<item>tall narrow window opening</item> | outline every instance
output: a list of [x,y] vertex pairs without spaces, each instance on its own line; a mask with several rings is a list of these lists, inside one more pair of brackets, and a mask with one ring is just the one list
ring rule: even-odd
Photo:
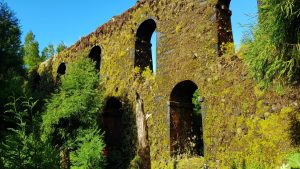
[[[156,29],[156,24],[154,20],[153,19],[149,19],[145,21],[139,26],[136,36],[135,49],[135,53],[134,66],[136,67],[140,67],[141,71],[145,70],[146,67],[149,67],[151,71],[155,70],[153,66],[157,64],[153,64],[152,54],[152,50],[151,37],[152,37],[154,32]],[[156,38],[157,37],[153,38],[156,39]],[[156,55],[157,54],[153,55],[156,56]],[[155,45],[156,47],[156,42]]]
[[92,48],[89,54],[89,58],[93,60],[95,62],[96,62],[95,68],[98,70],[100,70],[101,60],[101,48],[98,46],[96,46]]
[[152,36],[151,40],[152,48],[151,46],[152,56],[152,69],[154,74],[156,74],[157,64],[156,60],[156,56],[157,52],[156,54],[157,44],[157,34],[155,30]]

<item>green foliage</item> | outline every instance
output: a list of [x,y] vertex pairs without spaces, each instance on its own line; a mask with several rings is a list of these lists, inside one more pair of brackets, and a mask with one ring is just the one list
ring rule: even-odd
[[[0,60],[0,86],[1,90],[0,95],[0,123],[6,128],[8,124],[4,121],[3,114],[4,110],[4,106],[8,101],[8,97],[12,95],[21,95],[22,91],[23,78],[21,76],[23,73],[21,53],[21,44],[20,37],[21,33],[18,19],[15,16],[15,15],[7,5],[6,3],[0,0]],[[3,137],[3,134],[1,130],[0,141]]]
[[17,128],[10,128],[11,133],[8,135],[6,137],[1,145],[0,153],[4,168],[12,169],[35,168],[59,168],[58,159],[58,152],[52,149],[49,143],[41,141],[39,135],[39,118],[35,115],[34,108],[38,101],[34,101],[30,98],[23,97],[17,99],[13,98],[13,101],[6,105],[8,109],[5,113],[9,113],[8,117],[16,120],[17,124]]
[[9,70],[2,75],[0,75],[0,86],[1,90],[0,95],[0,108],[1,114],[5,104],[6,103],[8,102],[8,98],[10,95],[14,95],[18,96],[22,95],[23,91],[22,86],[24,82],[24,79],[20,74],[13,70]]
[[95,169],[103,169],[105,165],[105,159],[104,157],[99,155],[103,152],[105,146],[103,142],[103,137],[97,129],[89,129],[81,131],[78,135],[78,136],[75,141],[78,146],[77,150],[73,152],[71,152],[71,158],[72,168],[76,169],[80,169],[84,168],[86,169],[90,168]]
[[102,152],[104,145],[102,137],[97,128],[97,117],[99,116],[99,112],[102,107],[103,98],[97,88],[99,82],[97,73],[91,60],[86,58],[83,58],[68,64],[67,70],[65,75],[61,77],[61,82],[58,89],[48,101],[45,112],[43,116],[43,122],[42,126],[43,132],[42,140],[50,140],[56,144],[56,146],[60,146],[67,147],[72,150],[71,155],[72,167],[77,168],[95,168],[96,166],[103,167],[105,161]]
[[0,60],[1,58],[0,64],[1,62],[0,71],[1,74],[0,78],[2,78],[1,76],[5,75],[5,72],[9,70],[10,69],[17,70],[15,71],[19,72],[23,69],[22,68],[21,49],[20,51],[21,44],[20,37],[21,33],[18,19],[15,16],[15,15],[7,5],[5,2],[1,1],[0,2],[0,52]]
[[35,36],[31,30],[30,32],[28,32],[25,38],[24,46],[23,48],[24,62],[25,64],[29,70],[32,70],[38,67],[39,63],[40,63],[43,61],[41,57],[39,55],[39,45],[37,41],[35,40]]
[[300,153],[294,153],[288,156],[288,165],[293,168],[300,168]]
[[194,112],[198,114],[202,113],[201,112],[201,104],[200,100],[201,98],[199,89],[197,89],[194,93],[193,95],[192,102],[194,106]]
[[58,90],[54,93],[52,97],[48,102],[46,106],[46,110],[43,119],[43,131],[45,136],[50,136],[53,134],[55,125],[59,124],[60,120],[69,118],[74,117],[80,117],[79,121],[84,124],[94,122],[98,114],[100,109],[102,106],[101,101],[101,97],[99,97],[99,91],[97,91],[98,77],[93,65],[92,61],[87,59],[83,59],[77,61],[73,63],[68,64],[67,70],[65,75],[61,77],[61,83]]
[[56,51],[58,53],[59,53],[68,47],[62,42],[57,46]]
[[300,18],[300,3],[296,0],[288,0],[284,1],[278,0],[262,0],[262,4],[260,8],[259,18],[259,22],[253,34],[253,40],[251,39],[245,40],[243,48],[245,51],[245,61],[249,66],[251,72],[256,79],[261,82],[262,86],[266,87],[274,80],[276,80],[293,82],[299,80],[300,68],[300,26],[299,22]]
[[142,164],[142,160],[140,156],[138,155],[136,155],[130,163],[130,167],[128,168],[133,169],[140,169],[140,167]]
[[54,46],[51,44],[50,44],[42,50],[42,57],[41,55],[42,60],[44,60],[48,59],[55,54]]
[[68,47],[62,42],[60,42],[57,47],[55,51],[53,44],[52,46],[52,44],[47,45],[49,46],[44,47],[43,51],[42,49],[42,53],[41,57],[43,61],[44,60],[48,59],[58,53],[62,51]]

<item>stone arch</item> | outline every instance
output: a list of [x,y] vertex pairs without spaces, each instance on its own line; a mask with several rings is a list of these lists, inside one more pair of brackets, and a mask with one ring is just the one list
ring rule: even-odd
[[153,34],[156,29],[157,28],[156,23],[153,19],[148,19],[141,23],[141,24],[137,30],[136,37],[135,47],[135,51],[134,66],[136,67],[140,67],[141,71],[143,71],[148,65],[152,72],[153,70],[152,52],[151,49],[152,45],[151,42],[151,38]]
[[202,136],[203,138],[202,125],[202,119],[201,115],[197,114],[194,111],[194,106],[192,102],[193,95],[198,88],[196,84],[188,79],[177,84],[173,89],[170,96],[169,106],[170,120],[170,147],[171,155],[186,154],[203,155],[203,141]]
[[104,135],[104,139],[109,153],[110,149],[116,149],[120,148],[121,144],[122,128],[122,113],[123,115],[121,108],[122,108],[122,104],[119,99],[115,98],[116,97],[112,97],[107,100],[103,111],[102,120],[103,120],[102,127],[105,133]]
[[95,68],[98,70],[100,70],[101,60],[101,53],[102,51],[100,46],[94,46],[91,50],[89,54],[89,58],[93,60],[95,62],[96,62]]

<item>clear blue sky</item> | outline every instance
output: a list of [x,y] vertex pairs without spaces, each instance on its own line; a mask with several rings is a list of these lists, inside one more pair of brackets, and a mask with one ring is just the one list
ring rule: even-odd
[[[50,43],[56,45],[62,41],[68,46],[70,46],[82,37],[94,31],[98,27],[109,20],[112,17],[120,14],[135,4],[137,0],[5,0],[11,9],[15,12],[17,17],[20,21],[22,32],[22,42],[24,37],[28,31],[32,30],[36,36],[36,40],[39,42],[41,50]],[[256,0],[232,0],[230,8],[233,11],[232,20],[235,43],[239,43],[245,29],[240,25],[245,25],[248,23],[252,22],[246,14],[255,14],[257,11]]]

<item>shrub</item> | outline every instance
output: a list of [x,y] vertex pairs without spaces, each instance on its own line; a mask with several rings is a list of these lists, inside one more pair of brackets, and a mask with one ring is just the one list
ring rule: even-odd
[[17,122],[17,127],[9,129],[10,133],[6,136],[3,143],[1,143],[1,150],[0,148],[1,159],[3,163],[2,167],[10,169],[37,168],[59,168],[58,157],[58,152],[53,149],[52,148],[49,143],[41,141],[39,136],[39,118],[33,110],[38,101],[35,101],[31,98],[22,97],[17,99],[13,98],[12,102],[11,102],[6,105],[7,111],[5,112],[10,114],[8,115]]
[[103,167],[105,162],[102,152],[104,145],[103,138],[100,134],[97,125],[97,118],[102,107],[103,99],[98,90],[99,78],[95,69],[95,65],[89,58],[84,58],[68,64],[66,74],[60,78],[60,85],[58,89],[47,102],[45,112],[43,116],[42,131],[43,129],[43,140],[50,140],[54,145],[70,151],[71,156],[71,168],[92,168]]
[[77,150],[70,153],[71,157],[72,168],[77,169],[87,168],[98,169],[103,169],[105,165],[105,157],[98,154],[102,154],[103,151],[105,146],[103,142],[103,136],[99,134],[99,130],[95,129],[88,129],[81,131],[78,135],[78,136],[75,141],[78,146]]

